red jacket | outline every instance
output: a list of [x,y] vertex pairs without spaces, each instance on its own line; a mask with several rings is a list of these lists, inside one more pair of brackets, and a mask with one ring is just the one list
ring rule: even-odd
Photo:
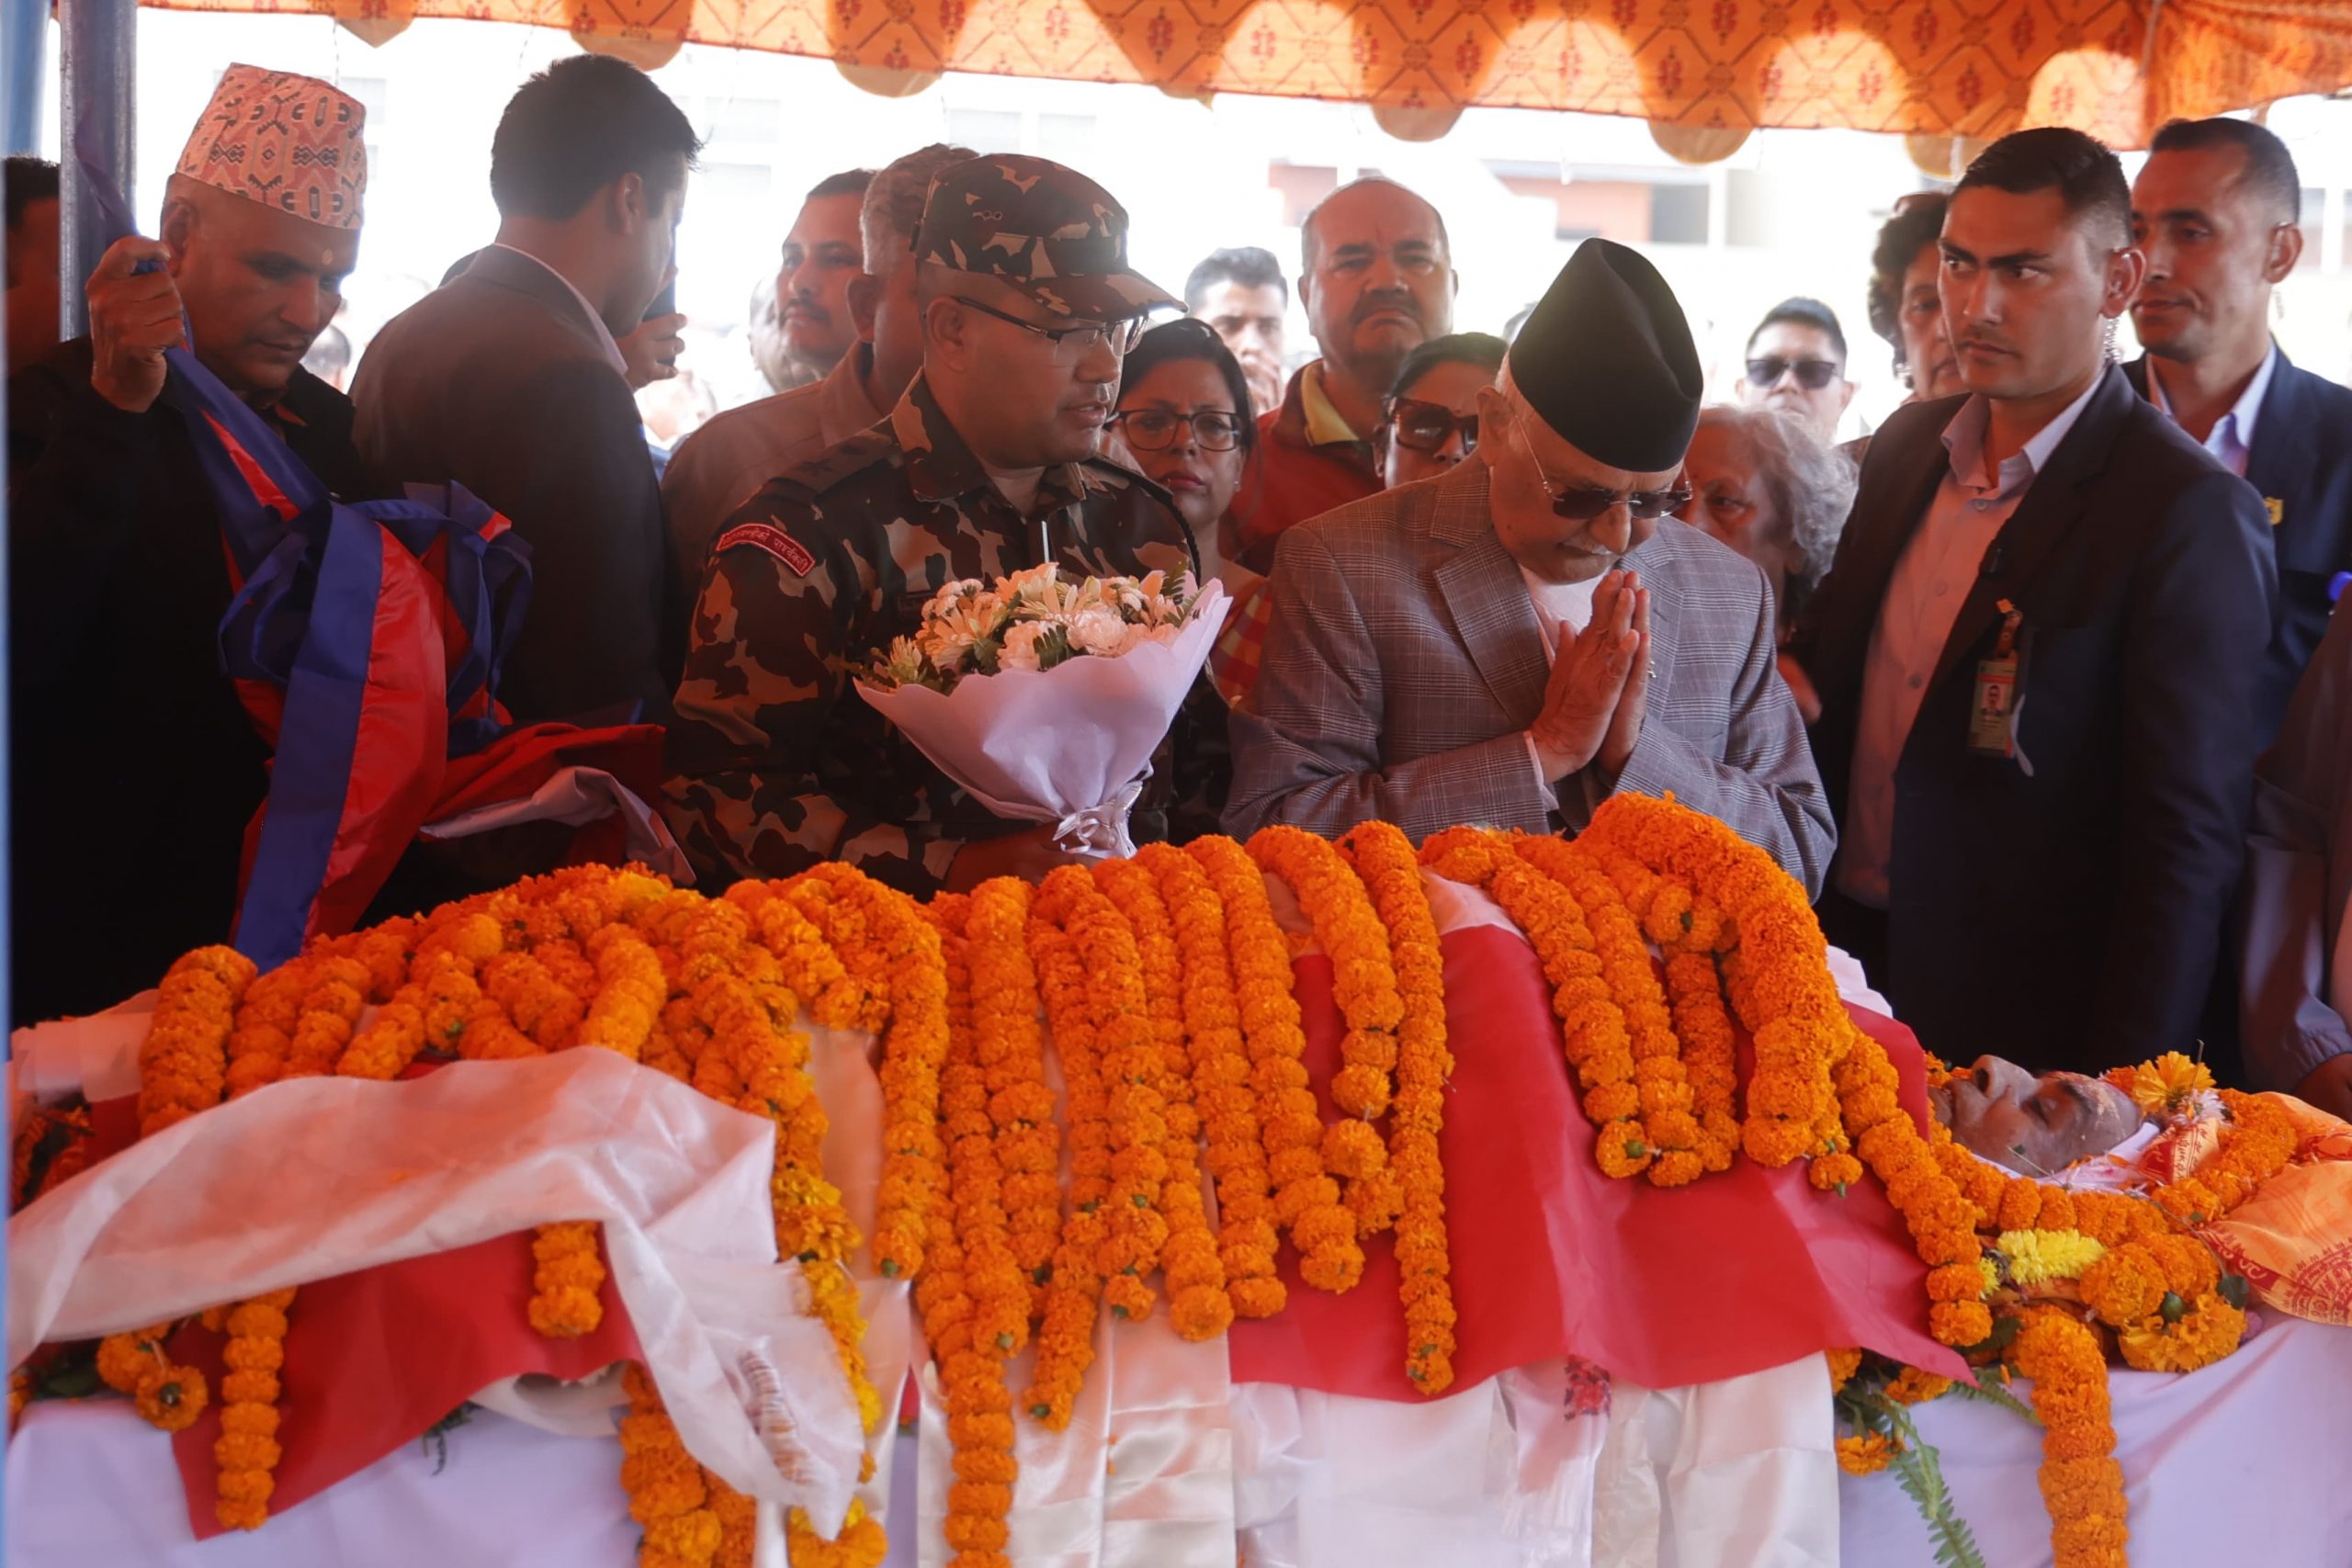
[[1238,525],[1240,564],[1261,573],[1271,570],[1275,539],[1291,525],[1378,492],[1383,486],[1370,441],[1348,440],[1317,445],[1309,440],[1302,385],[1311,365],[1292,377],[1280,407],[1260,419],[1259,436],[1230,514]]

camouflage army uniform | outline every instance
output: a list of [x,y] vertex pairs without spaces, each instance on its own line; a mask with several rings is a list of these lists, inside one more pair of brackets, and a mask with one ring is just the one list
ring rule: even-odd
[[[666,816],[707,887],[747,876],[786,876],[820,861],[840,858],[920,897],[936,889],[963,842],[1032,827],[999,818],[958,789],[851,689],[851,671],[898,636],[914,633],[924,601],[952,579],[990,580],[1040,563],[1042,536],[1066,570],[1096,575],[1192,570],[1195,562],[1189,531],[1156,486],[1102,458],[1047,468],[1025,517],[1003,497],[918,378],[887,422],[766,484],[724,524],[705,570],[670,743]],[[1139,839],[1152,832],[1185,768],[1165,741],[1135,823]],[[1187,747],[1181,720],[1175,750]]]

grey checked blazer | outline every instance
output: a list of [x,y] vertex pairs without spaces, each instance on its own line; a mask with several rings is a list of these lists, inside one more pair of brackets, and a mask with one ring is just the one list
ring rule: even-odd
[[[1416,839],[1455,823],[1484,823],[1543,832],[1580,828],[1610,791],[1592,767],[1549,790],[1539,782],[1522,733],[1540,711],[1549,665],[1525,581],[1488,521],[1487,467],[1475,457],[1443,477],[1372,497],[1287,530],[1276,550],[1269,635],[1250,710],[1232,715],[1235,779],[1224,824],[1241,837],[1268,823],[1291,823],[1332,836],[1368,818],[1393,821]],[[1669,517],[1627,559],[1651,592],[1654,675],[1643,733],[1615,790],[1675,797],[1725,821],[1818,894],[1836,843],[1833,821],[1792,699],[1776,670],[1774,603],[1758,568],[1704,535]]]

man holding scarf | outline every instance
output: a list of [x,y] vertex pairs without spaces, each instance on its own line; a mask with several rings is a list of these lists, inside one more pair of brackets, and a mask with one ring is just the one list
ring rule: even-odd
[[86,284],[91,332],[12,378],[8,389],[11,739],[13,744],[12,1013],[18,1022],[101,1008],[155,983],[178,953],[231,934],[244,828],[266,795],[268,754],[221,671],[217,632],[234,592],[219,518],[182,413],[164,400],[166,349],[185,344],[340,498],[376,493],[352,440],[349,400],[300,367],[304,354],[334,315],[343,281],[356,266],[366,173],[362,105],[316,79],[236,64],[225,73],[168,181],[159,239],[124,237],[105,253]]

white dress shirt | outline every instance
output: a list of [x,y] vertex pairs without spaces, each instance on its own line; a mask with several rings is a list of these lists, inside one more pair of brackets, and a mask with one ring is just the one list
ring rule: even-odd
[[2083,393],[1994,471],[1988,470],[1984,445],[1990,406],[1982,396],[1971,396],[1942,432],[1949,463],[1934,498],[1890,575],[1867,658],[1849,793],[1834,880],[1848,896],[1873,908],[1886,908],[1894,813],[1894,772],[1925,694],[1985,554],[2103,379],[2096,376]]
[[[2279,357],[2275,341],[2235,405],[2216,422],[2202,444],[2206,450],[2240,478],[2245,477],[2257,419]],[[2152,356],[2148,363],[2148,381],[2151,401],[2168,417],[2176,418]]]

